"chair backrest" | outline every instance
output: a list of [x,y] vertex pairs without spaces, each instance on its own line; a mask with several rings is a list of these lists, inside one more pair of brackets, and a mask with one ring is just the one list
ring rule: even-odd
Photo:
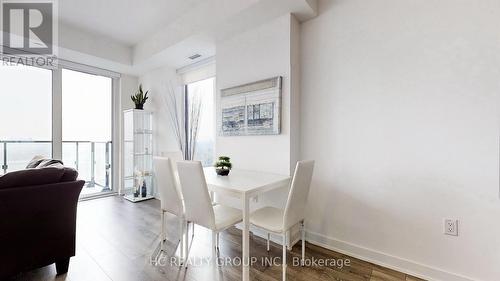
[[177,165],[182,192],[184,197],[185,211],[185,216],[186,220],[191,221],[208,228],[213,229],[215,228],[215,217],[204,174],[201,162],[197,161],[179,161]]
[[182,194],[178,177],[177,164],[178,161],[182,161],[183,159],[183,155],[182,151],[178,150],[180,151],[172,151],[162,152],[162,157],[166,157],[170,159],[171,165],[173,170],[177,188],[178,188],[178,192],[181,194],[181,198],[182,198]]
[[161,153],[162,157],[166,157],[171,159],[173,161],[178,162],[176,161],[181,161],[183,160],[183,156],[182,151],[166,151]]
[[288,198],[285,209],[283,225],[284,229],[288,229],[299,222],[305,218],[305,210],[310,187],[314,166],[314,161],[299,161],[297,162]]
[[175,177],[175,173],[170,158],[164,157],[154,157],[153,161],[154,163],[154,172],[156,184],[160,197],[162,210],[164,210],[179,216],[183,214],[182,196]]

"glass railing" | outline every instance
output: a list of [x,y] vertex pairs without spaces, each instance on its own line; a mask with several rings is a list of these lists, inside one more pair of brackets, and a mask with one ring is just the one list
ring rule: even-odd
[[[112,142],[73,141],[64,141],[62,146],[63,162],[66,166],[74,168],[79,171],[79,178],[86,181],[85,189],[81,192],[85,194],[111,190],[111,176]],[[49,157],[52,153],[52,141],[0,141],[0,160],[1,168],[0,173],[4,173],[24,169],[31,159],[37,155],[41,155]]]
[[3,173],[24,169],[29,162],[34,156],[39,155],[49,156],[52,155],[52,142],[48,141],[0,141],[0,160],[1,166]]

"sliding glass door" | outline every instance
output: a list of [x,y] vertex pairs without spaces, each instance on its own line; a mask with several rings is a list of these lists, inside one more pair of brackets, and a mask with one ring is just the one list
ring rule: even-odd
[[2,87],[0,95],[0,174],[25,168],[27,164],[35,155],[52,156],[52,71],[45,69],[27,66],[17,65],[9,65],[3,64],[0,68],[0,83]]
[[119,107],[112,103],[116,92],[117,74],[98,69],[67,62],[63,62],[58,69],[47,69],[27,66],[3,64],[0,68],[0,81],[2,88],[0,95],[0,174],[23,169],[34,156],[62,159],[65,165],[76,168],[79,173],[79,178],[87,181],[80,196],[86,197],[113,190],[113,156],[113,152],[117,142],[112,139],[118,137],[113,129],[114,114]]
[[111,190],[112,133],[112,78],[103,76],[95,75],[67,69],[62,69],[62,158],[64,163],[75,168],[79,171],[80,178],[87,182],[82,191],[82,195],[92,195]]

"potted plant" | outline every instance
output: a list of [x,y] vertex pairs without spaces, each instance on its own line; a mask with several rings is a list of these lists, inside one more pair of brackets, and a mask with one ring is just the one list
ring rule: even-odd
[[143,110],[144,106],[145,103],[148,98],[147,94],[148,94],[149,90],[144,93],[142,87],[142,83],[141,85],[140,83],[139,88],[135,95],[132,95],[131,98],[135,105],[135,109]]
[[214,166],[215,166],[216,173],[221,176],[227,176],[229,173],[232,167],[232,163],[230,161],[230,157],[224,156],[220,156],[216,162]]

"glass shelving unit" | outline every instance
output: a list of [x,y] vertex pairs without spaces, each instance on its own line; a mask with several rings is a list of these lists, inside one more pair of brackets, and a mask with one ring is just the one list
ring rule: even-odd
[[132,109],[124,111],[124,138],[123,149],[124,153],[123,178],[123,188],[122,193],[126,199],[132,202],[137,202],[152,199],[154,194],[153,177],[153,142],[152,115],[152,111]]

